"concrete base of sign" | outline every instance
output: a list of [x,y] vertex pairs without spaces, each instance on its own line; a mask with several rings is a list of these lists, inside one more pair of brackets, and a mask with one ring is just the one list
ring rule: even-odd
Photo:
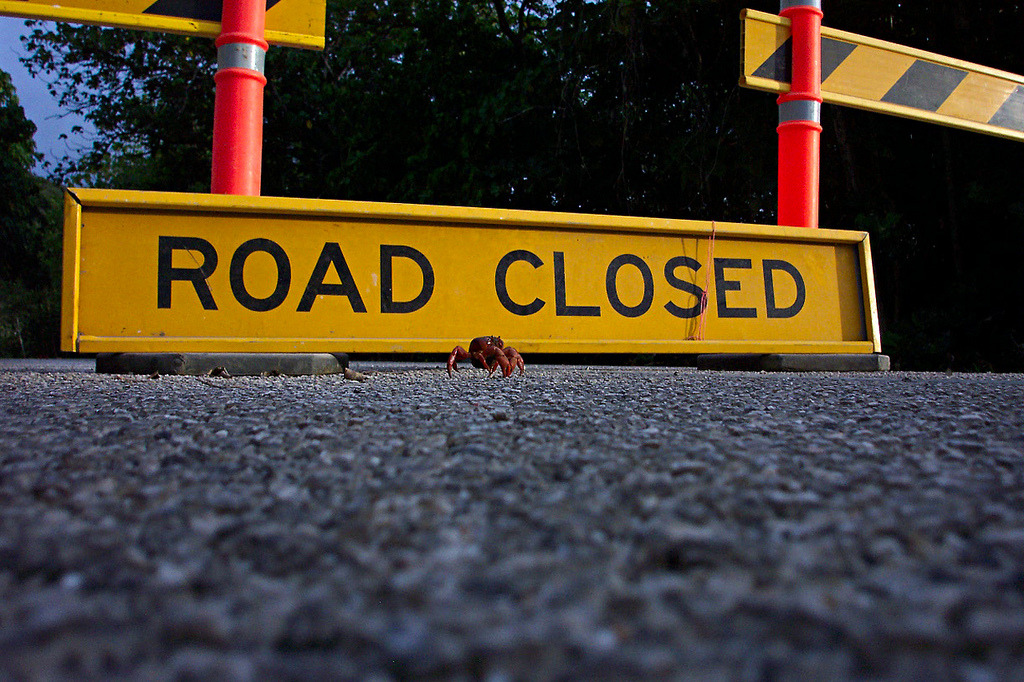
[[697,369],[752,371],[810,372],[877,372],[890,370],[890,359],[888,355],[874,354],[706,354],[697,356]]
[[96,372],[107,374],[126,374],[205,375],[223,372],[231,376],[287,375],[314,375],[340,373],[348,367],[348,356],[342,353],[116,353],[101,353],[96,356]]

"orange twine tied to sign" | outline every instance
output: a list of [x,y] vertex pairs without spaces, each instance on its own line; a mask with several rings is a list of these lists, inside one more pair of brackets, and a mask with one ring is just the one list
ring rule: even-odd
[[707,313],[709,301],[709,292],[711,281],[711,272],[713,265],[713,255],[717,229],[716,222],[711,220],[711,232],[708,243],[708,247],[705,284],[700,301],[700,313],[698,321],[696,333],[691,339],[700,341],[704,339],[706,327]]

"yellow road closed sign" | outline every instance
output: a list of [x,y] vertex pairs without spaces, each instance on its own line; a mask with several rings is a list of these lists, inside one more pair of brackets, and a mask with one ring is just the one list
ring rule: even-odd
[[[187,34],[215,37],[219,34],[222,0],[0,0],[0,14],[28,18],[103,25],[115,27]],[[265,38],[270,43],[284,46],[317,49],[323,49],[325,42],[325,0],[267,0]]]
[[499,335],[522,352],[694,353],[715,352],[871,353],[881,351],[867,233],[689,221],[379,203],[75,189],[66,194],[62,349],[77,352],[445,352],[480,335]]

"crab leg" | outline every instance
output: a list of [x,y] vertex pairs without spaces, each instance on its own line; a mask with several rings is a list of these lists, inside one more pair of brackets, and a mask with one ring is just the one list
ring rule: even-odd
[[449,376],[452,376],[453,369],[458,372],[457,361],[469,359],[470,355],[467,351],[460,346],[456,346],[449,357],[447,364],[447,369]]

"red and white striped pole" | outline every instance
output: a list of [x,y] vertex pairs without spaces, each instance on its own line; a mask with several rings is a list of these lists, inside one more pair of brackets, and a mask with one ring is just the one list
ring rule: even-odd
[[792,60],[791,89],[778,98],[779,113],[778,206],[778,224],[816,228],[818,224],[819,200],[821,113],[821,26],[823,14],[820,0],[780,0],[780,15],[790,19]]
[[221,33],[215,42],[218,54],[218,69],[215,76],[216,87],[213,138],[213,156],[210,188],[213,193],[258,196],[261,182],[264,88],[267,81],[264,75],[264,63],[268,45],[264,38],[266,6],[265,0],[223,0]]

